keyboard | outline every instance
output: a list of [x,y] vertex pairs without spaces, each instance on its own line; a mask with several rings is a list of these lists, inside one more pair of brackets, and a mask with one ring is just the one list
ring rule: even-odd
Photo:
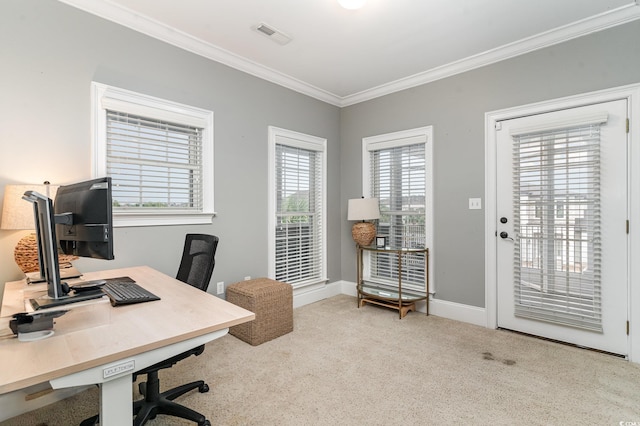
[[137,284],[134,280],[129,277],[118,277],[118,278],[105,279],[106,283],[102,288],[103,292],[107,294],[111,302],[112,306],[116,306],[160,300],[160,298]]

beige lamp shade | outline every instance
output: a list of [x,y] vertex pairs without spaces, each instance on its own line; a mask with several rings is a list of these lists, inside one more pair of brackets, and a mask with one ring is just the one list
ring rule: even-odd
[[352,221],[354,220],[359,221],[352,226],[352,237],[356,243],[362,246],[369,246],[373,241],[376,234],[376,229],[374,224],[370,222],[366,222],[366,220],[374,220],[380,218],[379,203],[378,198],[360,198],[358,199],[352,199],[348,200],[348,220]]
[[360,198],[356,199],[352,199],[348,200],[348,221],[359,220],[359,221],[366,220],[372,220],[380,218],[379,203],[377,198]]
[[[26,191],[35,191],[50,198],[54,198],[58,188],[57,186],[46,184],[21,184],[19,185],[6,185],[5,188],[2,211],[2,217],[0,223],[0,229],[7,230],[35,230],[33,207],[32,203],[21,198]],[[31,233],[19,240],[14,251],[14,258],[19,268],[25,273],[39,271],[37,244],[35,233]],[[59,254],[59,262],[64,264],[76,259],[78,257]]]
[[45,184],[21,185],[6,185],[5,188],[2,212],[2,218],[0,224],[0,229],[9,230],[35,230],[33,210],[33,204],[21,198],[26,191],[35,191],[50,198],[54,198],[59,186]]

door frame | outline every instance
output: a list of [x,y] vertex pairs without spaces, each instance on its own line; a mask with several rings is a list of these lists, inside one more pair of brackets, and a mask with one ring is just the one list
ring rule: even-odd
[[[622,99],[627,99],[630,124],[629,137],[630,147],[628,157],[628,216],[630,223],[628,246],[628,259],[638,259],[640,255],[640,83],[630,85],[504,109],[485,113],[485,268],[485,311],[487,328],[497,329],[497,207],[497,191],[496,187],[497,163],[496,159],[497,145],[496,124],[500,121],[580,106]],[[640,363],[640,262],[628,262],[628,312],[629,324],[628,357],[630,361]]]

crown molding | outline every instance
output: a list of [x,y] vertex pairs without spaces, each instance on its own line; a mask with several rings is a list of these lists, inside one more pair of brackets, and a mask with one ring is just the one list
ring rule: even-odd
[[228,66],[254,76],[304,94],[333,105],[340,106],[341,102],[340,97],[290,76],[262,65],[185,33],[149,17],[137,13],[107,0],[57,0],[63,3],[126,27],[177,47]]
[[457,61],[423,72],[350,95],[341,98],[341,107],[348,106],[407,89],[428,83],[495,63],[560,43],[640,19],[640,0],[630,4],[530,37]]
[[457,61],[350,95],[341,97],[270,68],[264,66],[168,26],[158,21],[137,13],[107,0],[59,0],[60,2],[111,21],[167,43],[273,83],[336,106],[345,107],[452,76],[570,40],[640,19],[640,0],[618,8],[530,37]]

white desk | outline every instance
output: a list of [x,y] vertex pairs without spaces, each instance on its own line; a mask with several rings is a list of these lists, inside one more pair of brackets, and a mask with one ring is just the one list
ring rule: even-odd
[[[106,323],[84,327],[80,324],[73,324],[73,312],[66,313],[68,330],[56,326],[54,335],[46,339],[32,342],[20,342],[16,338],[0,339],[0,394],[9,392],[48,381],[54,389],[90,384],[101,384],[100,420],[102,426],[118,426],[132,423],[132,373],[177,354],[225,335],[229,327],[255,319],[253,313],[174,279],[148,267],[135,267],[84,274],[85,280],[129,276],[163,300],[133,305],[114,307],[107,303],[95,303],[95,310],[106,309]],[[25,280],[6,283],[0,318],[4,324],[15,313],[25,311],[23,302],[26,285]]]

